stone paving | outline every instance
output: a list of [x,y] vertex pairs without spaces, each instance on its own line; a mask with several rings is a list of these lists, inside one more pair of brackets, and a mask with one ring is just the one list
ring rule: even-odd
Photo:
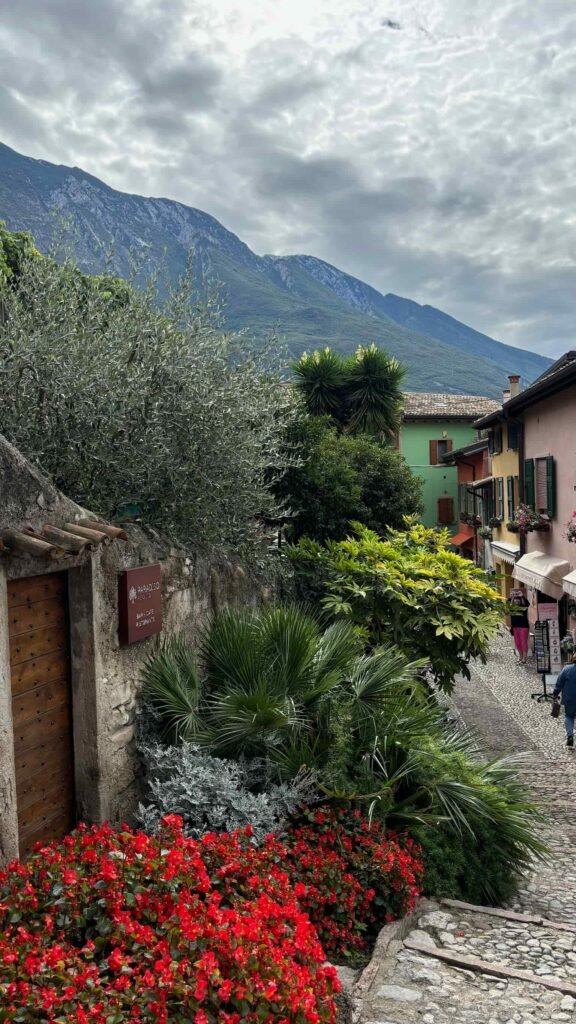
[[477,737],[479,748],[486,757],[526,751],[521,773],[527,788],[548,817],[541,833],[552,851],[548,864],[537,863],[526,877],[512,907],[492,913],[452,901],[422,903],[414,919],[392,927],[389,940],[383,932],[373,960],[356,989],[355,1024],[555,1024],[563,1021],[576,1023],[576,750],[567,750],[562,720],[551,719],[550,704],[531,701],[530,693],[542,688],[533,667],[516,664],[509,635],[503,634],[497,640],[487,666],[474,665],[471,681],[460,680],[449,708]]

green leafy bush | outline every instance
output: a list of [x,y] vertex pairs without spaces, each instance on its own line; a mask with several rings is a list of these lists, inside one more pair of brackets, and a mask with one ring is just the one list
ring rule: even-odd
[[292,549],[291,556],[296,567],[314,586],[323,585],[325,608],[337,618],[347,618],[366,628],[374,644],[393,643],[404,649],[411,658],[425,658],[429,663],[434,682],[447,691],[451,690],[458,673],[470,678],[468,663],[473,657],[485,661],[491,639],[496,635],[504,609],[501,597],[486,581],[484,574],[469,561],[447,550],[449,540],[447,532],[434,531],[408,520],[404,531],[390,530],[384,540],[360,523],[354,524],[355,536],[339,542],[328,541],[323,545],[304,538]]
[[278,497],[295,515],[288,522],[287,537],[294,542],[305,536],[321,541],[328,539],[342,539],[349,533],[350,521],[357,520],[378,532],[383,532],[388,526],[402,528],[403,516],[422,513],[421,482],[413,475],[400,453],[368,435],[353,436],[341,433],[324,417],[302,417],[288,430],[288,448],[299,455],[274,488]]

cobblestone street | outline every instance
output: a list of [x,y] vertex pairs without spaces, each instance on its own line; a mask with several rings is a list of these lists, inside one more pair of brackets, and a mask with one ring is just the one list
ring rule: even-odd
[[453,711],[476,736],[483,754],[489,757],[525,751],[527,756],[522,772],[528,790],[548,816],[543,835],[551,850],[550,863],[534,865],[511,908],[487,912],[451,900],[424,904],[411,922],[400,923],[383,936],[372,962],[359,983],[356,1024],[545,1024],[576,1021],[576,752],[566,749],[563,718],[551,719],[549,703],[532,701],[530,694],[542,688],[531,661],[526,667],[517,664],[509,635],[503,632],[495,643],[488,665],[474,665],[471,681],[460,680],[450,704]]

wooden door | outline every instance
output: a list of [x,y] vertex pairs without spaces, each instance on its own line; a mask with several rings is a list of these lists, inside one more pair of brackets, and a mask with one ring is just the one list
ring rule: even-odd
[[24,857],[35,843],[60,838],[74,826],[74,785],[67,578],[66,572],[8,582],[8,601],[12,703],[20,857]]

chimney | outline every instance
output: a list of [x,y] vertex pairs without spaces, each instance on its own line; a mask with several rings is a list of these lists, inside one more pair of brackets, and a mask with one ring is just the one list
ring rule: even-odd
[[509,388],[503,390],[503,404],[510,400],[511,396],[511,392]]
[[520,393],[520,375],[515,374],[513,375],[509,375],[508,377],[510,388],[509,387],[511,397],[514,398]]

